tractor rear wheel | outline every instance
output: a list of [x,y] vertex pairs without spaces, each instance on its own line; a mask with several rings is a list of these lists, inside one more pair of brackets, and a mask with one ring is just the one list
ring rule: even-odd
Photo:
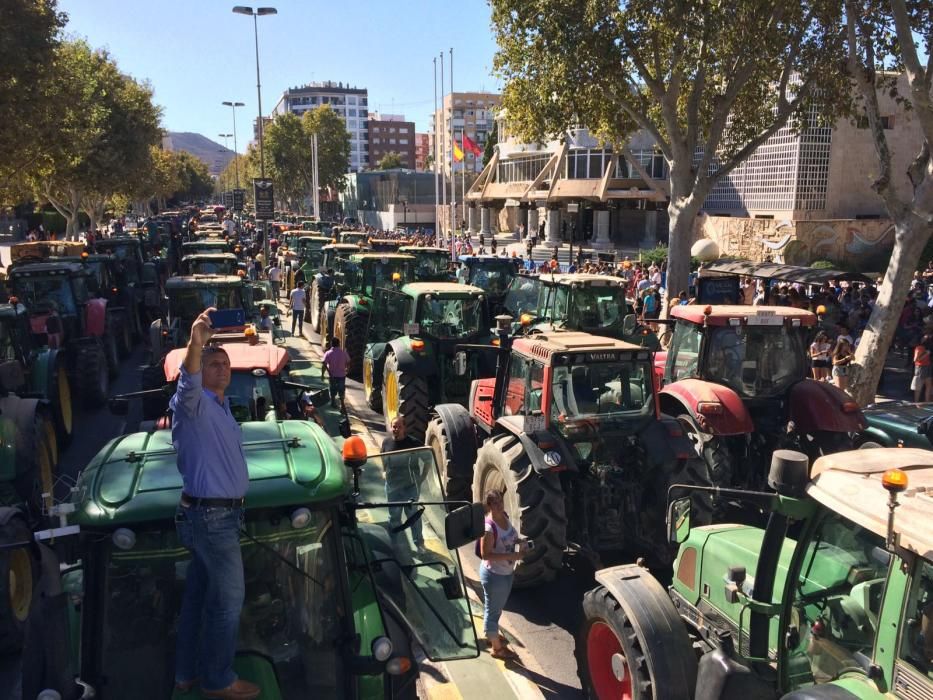
[[[627,600],[624,607],[607,588],[600,586],[587,592],[583,599],[584,622],[575,640],[575,652],[580,677],[585,696],[593,700],[646,700],[676,700],[693,696],[697,671],[696,657],[685,629],[663,588],[652,579],[653,585],[636,587],[640,599]],[[626,613],[626,609],[636,614],[638,619],[634,620]],[[644,585],[644,576],[633,582]]]
[[350,358],[347,368],[347,376],[355,378],[360,377],[362,370],[362,363],[365,346],[365,338],[367,322],[366,317],[347,303],[341,303],[337,307],[334,319],[334,336],[340,340],[341,347],[346,351]]
[[382,386],[382,405],[386,429],[391,433],[391,424],[397,416],[402,415],[405,421],[407,435],[419,441],[424,439],[429,413],[429,392],[426,380],[410,372],[401,371],[398,366],[398,359],[394,352],[387,355],[384,367]]
[[[18,473],[14,481],[14,487],[20,500],[26,505],[31,518],[37,521],[41,519],[43,511],[43,493],[53,494],[57,461],[57,446],[53,428],[50,421],[42,411],[36,410],[32,416],[23,416],[16,421],[19,428],[17,442],[17,463]],[[26,435],[30,430],[32,435]]]
[[[26,621],[36,594],[36,588],[39,578],[39,565],[33,546],[28,544],[19,547],[11,548],[0,547],[0,655],[16,653],[22,649]],[[33,537],[25,517],[18,513],[11,515],[7,508],[2,515],[6,521],[0,528],[0,545],[11,545],[17,543],[32,543]]]
[[532,465],[521,442],[512,434],[502,434],[487,440],[479,450],[473,475],[473,497],[483,503],[489,491],[496,490],[503,494],[505,507],[514,525],[523,536],[534,540],[534,549],[516,565],[513,584],[517,587],[529,587],[553,580],[561,568],[567,540],[567,519],[563,492],[558,475],[550,472],[538,473]]
[[377,385],[375,375],[375,364],[372,357],[365,356],[363,362],[363,384],[364,396],[367,404],[373,411],[382,412],[383,407],[382,403],[382,385],[380,381]]
[[125,313],[121,313],[114,316],[114,330],[116,334],[117,342],[117,348],[120,359],[124,359],[129,356],[133,348],[133,330],[131,327],[131,321]]
[[315,278],[311,285],[309,309],[309,322],[314,332],[320,332],[321,328],[321,318],[324,299],[320,289],[319,280]]
[[120,355],[119,351],[117,338],[120,332],[116,318],[110,317],[108,321],[105,333],[101,340],[104,349],[109,377],[112,380],[116,378],[119,372]]
[[82,346],[78,352],[76,373],[78,393],[82,396],[85,406],[89,408],[99,408],[106,404],[109,391],[109,379],[107,358],[102,347],[95,344]]
[[467,409],[457,404],[447,404],[435,409],[440,409],[428,424],[425,436],[425,444],[432,448],[440,473],[441,482],[448,500],[472,501],[473,466],[477,455],[477,443],[474,423]]

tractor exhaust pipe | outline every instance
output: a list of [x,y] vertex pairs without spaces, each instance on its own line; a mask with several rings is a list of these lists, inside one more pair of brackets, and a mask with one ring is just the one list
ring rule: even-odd
[[499,342],[498,346],[497,361],[493,399],[493,418],[495,419],[499,417],[508,376],[508,367],[512,341],[511,331],[513,318],[509,315],[505,314],[495,316],[496,325],[495,332]]

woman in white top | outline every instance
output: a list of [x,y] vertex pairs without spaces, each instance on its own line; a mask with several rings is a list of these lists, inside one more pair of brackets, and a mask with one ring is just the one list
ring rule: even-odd
[[484,504],[486,512],[485,525],[485,533],[480,542],[480,579],[484,593],[484,633],[490,645],[492,657],[503,659],[515,659],[517,655],[507,647],[507,640],[499,632],[499,619],[512,587],[514,562],[523,558],[528,550],[527,542],[520,543],[518,533],[512,525],[508,515],[505,511],[502,493],[498,491],[490,491],[486,496]]
[[813,343],[810,346],[809,352],[811,360],[812,374],[813,378],[819,381],[825,381],[830,378],[831,362],[830,355],[832,350],[832,346],[825,332],[821,331],[816,336]]

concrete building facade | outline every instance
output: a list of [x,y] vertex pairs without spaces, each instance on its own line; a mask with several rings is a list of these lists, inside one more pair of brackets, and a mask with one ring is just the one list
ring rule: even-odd
[[428,169],[429,156],[431,155],[431,140],[428,133],[415,133],[415,171],[423,172]]
[[[451,170],[451,129],[458,145],[462,144],[462,132],[481,148],[485,147],[486,141],[493,129],[495,113],[501,102],[501,97],[498,93],[478,92],[453,92],[443,96],[442,107],[433,113],[431,123],[431,153],[438,153],[438,157],[444,164],[444,171],[449,177]],[[483,170],[482,157],[465,152],[464,160],[453,164],[453,173],[460,173],[465,169],[467,173],[478,173]]]
[[371,160],[369,156],[368,123],[369,116],[368,105],[368,92],[366,88],[351,87],[340,82],[322,81],[287,89],[278,100],[271,114],[273,116],[290,112],[299,115],[322,104],[329,105],[344,122],[350,137],[350,158],[347,171],[356,172],[369,167]]
[[400,156],[403,169],[416,169],[416,142],[414,122],[405,121],[404,115],[381,114],[372,112],[367,123],[369,138],[369,161],[373,167],[377,167],[380,160],[389,153],[394,152]]

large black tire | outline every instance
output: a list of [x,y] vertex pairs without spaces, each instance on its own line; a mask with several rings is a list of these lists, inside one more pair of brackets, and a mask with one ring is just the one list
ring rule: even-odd
[[726,443],[722,438],[702,433],[690,415],[685,414],[678,417],[679,422],[683,428],[687,437],[695,446],[698,457],[705,461],[709,471],[709,477],[713,485],[724,487],[732,487],[735,473],[735,467],[733,457]]
[[347,376],[359,379],[362,373],[362,365],[365,348],[365,341],[367,322],[367,316],[354,309],[348,303],[342,303],[337,306],[334,321],[334,336],[340,340],[341,347],[346,351],[350,358],[347,368]]
[[88,344],[81,347],[78,353],[76,364],[76,377],[78,392],[81,396],[85,406],[89,408],[100,408],[106,404],[109,392],[109,378],[107,358],[102,347]]
[[64,359],[64,354],[56,353],[54,357],[49,360],[51,365],[48,375],[48,383],[45,394],[49,401],[52,413],[57,438],[57,442],[60,447],[66,447],[72,440],[74,428],[74,409],[71,385]]
[[567,541],[567,521],[564,496],[558,475],[550,472],[539,473],[535,471],[520,441],[512,434],[501,434],[486,441],[479,451],[474,469],[473,496],[478,502],[483,502],[487,493],[494,489],[503,493],[505,508],[515,526],[522,536],[534,540],[534,549],[515,567],[514,582],[515,587],[529,587],[552,581],[561,568]]
[[112,380],[116,378],[119,372],[120,355],[118,345],[118,338],[120,330],[115,324],[115,319],[111,318],[108,322],[105,334],[101,340],[106,361],[109,378]]
[[31,522],[40,522],[43,514],[43,493],[53,493],[58,452],[54,429],[51,422],[42,409],[37,409],[30,400],[17,401],[13,398],[18,405],[4,404],[4,416],[16,424],[16,451],[17,473],[13,485],[20,502],[26,506]]
[[429,414],[429,394],[427,381],[411,372],[399,371],[397,355],[390,351],[384,364],[382,384],[382,406],[386,430],[391,432],[391,424],[398,415],[403,416],[406,426],[406,434],[418,441],[424,440]]
[[[696,683],[697,660],[688,635],[671,602],[660,585],[653,578],[645,591],[644,576],[633,580],[633,594],[624,607],[607,588],[600,586],[585,593],[583,600],[584,621],[575,640],[575,655],[584,695],[592,700],[616,700],[621,697],[636,700],[682,700],[693,697]],[[632,619],[625,609],[636,613],[638,619]]]
[[467,409],[457,404],[445,404],[435,408],[435,412],[427,427],[425,435],[425,444],[433,450],[440,473],[441,482],[447,499],[472,502],[473,469],[477,455],[477,440],[475,424]]
[[309,297],[309,322],[314,332],[320,332],[321,328],[321,313],[325,300],[320,288],[319,280],[315,278],[312,282]]
[[[39,564],[35,546],[29,545],[13,548],[0,547],[0,655],[19,653],[22,648],[26,621],[34,599],[39,578]],[[33,537],[25,516],[8,508],[0,508],[0,545],[8,545],[21,542],[32,542]]]
[[[156,420],[166,413],[168,406],[168,397],[163,395],[143,397],[142,412],[143,420]],[[166,383],[163,366],[159,364],[144,367],[141,374],[141,390],[148,390],[162,388]]]
[[372,357],[368,356],[364,356],[363,365],[363,374],[362,381],[365,401],[372,410],[378,412],[382,412],[382,382],[378,381],[376,376],[375,364]]
[[114,314],[112,329],[116,337],[118,354],[122,360],[129,356],[133,348],[133,337],[132,320],[124,313]]

